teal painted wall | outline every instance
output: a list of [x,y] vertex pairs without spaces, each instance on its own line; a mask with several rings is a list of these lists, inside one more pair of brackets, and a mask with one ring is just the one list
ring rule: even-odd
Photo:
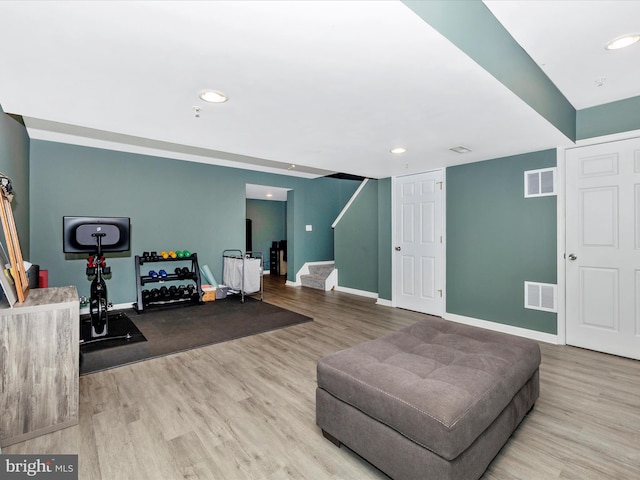
[[[36,259],[31,258],[29,241],[30,235],[30,196],[29,173],[29,138],[25,127],[9,116],[4,113],[0,106],[0,171],[11,180],[14,191],[14,196],[11,205],[23,259],[37,264]],[[4,232],[0,234],[2,244],[6,247]]]
[[446,311],[450,313],[553,334],[557,334],[557,318],[555,313],[524,309],[524,280],[554,284],[557,280],[556,244],[557,234],[556,196],[524,199],[523,191],[524,171],[556,166],[556,150],[543,151],[453,167],[446,169],[446,229],[447,235],[446,252]]
[[[131,252],[111,255],[106,263],[112,267],[112,278],[107,281],[110,299],[115,304],[133,302],[135,297],[134,255],[153,250],[186,249],[197,253],[201,264],[208,264],[218,280],[222,277],[222,251],[228,248],[245,249],[246,183],[259,184],[293,189],[291,209],[295,222],[287,225],[290,276],[308,261],[333,260],[333,233],[330,226],[348,198],[347,192],[355,190],[354,182],[329,178],[305,179],[86,147],[36,140],[31,142],[31,251],[35,262],[48,269],[50,286],[76,285],[81,296],[88,294],[89,284],[84,274],[85,260],[84,256],[65,256],[62,251],[62,216],[67,215],[131,216],[132,232]],[[314,224],[314,232],[304,232],[304,224]]]
[[378,194],[377,181],[369,180],[360,192],[335,228],[335,265],[338,270],[338,280],[339,286],[368,292],[378,293]]
[[378,204],[378,299],[392,300],[392,285],[393,280],[392,263],[392,256],[393,252],[392,245],[392,178],[378,179],[378,196],[377,200]]
[[392,178],[370,180],[336,227],[335,232],[335,262],[339,272],[339,286],[377,293],[380,299],[392,301]]
[[264,266],[265,270],[270,270],[269,253],[273,241],[286,240],[286,202],[282,201],[268,201],[252,199],[248,199],[246,203],[246,214],[247,218],[252,220],[252,250],[262,252],[264,261]]
[[304,221],[300,215],[296,215],[296,193],[292,190],[287,191],[286,214],[286,224],[288,256],[287,261],[287,281],[296,282],[296,271],[292,267],[295,262],[295,252],[296,222]]
[[640,96],[635,97],[610,103],[577,111],[577,137],[579,140],[640,129]]

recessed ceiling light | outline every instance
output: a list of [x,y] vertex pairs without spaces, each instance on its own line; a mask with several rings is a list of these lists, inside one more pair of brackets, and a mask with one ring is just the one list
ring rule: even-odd
[[628,34],[614,39],[610,41],[606,44],[605,49],[610,50],[614,50],[624,48],[632,45],[636,43],[640,40],[640,34]]
[[397,147],[390,150],[390,152],[394,154],[401,154],[406,152],[407,151],[406,148],[401,147]]
[[210,103],[222,103],[227,101],[228,97],[222,93],[217,91],[209,90],[205,90],[200,93],[199,97],[203,100]]
[[471,149],[460,145],[461,146],[452,147],[448,149],[451,150],[451,151],[462,154],[463,153],[468,153],[472,151]]

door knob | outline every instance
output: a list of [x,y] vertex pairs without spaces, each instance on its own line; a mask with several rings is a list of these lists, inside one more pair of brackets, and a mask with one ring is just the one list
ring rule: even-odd
[[572,254],[569,254],[568,258],[573,261],[577,259],[577,256],[575,254],[571,253]]
[[397,251],[401,251],[401,247],[400,246],[396,246],[395,249]]

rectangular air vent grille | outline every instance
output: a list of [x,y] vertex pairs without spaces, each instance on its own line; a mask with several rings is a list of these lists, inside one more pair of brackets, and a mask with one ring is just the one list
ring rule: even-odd
[[543,169],[526,171],[524,173],[524,198],[556,195],[556,167]]
[[533,309],[552,312],[557,312],[557,285],[553,284],[548,284],[536,282],[530,282],[524,281],[525,308]]

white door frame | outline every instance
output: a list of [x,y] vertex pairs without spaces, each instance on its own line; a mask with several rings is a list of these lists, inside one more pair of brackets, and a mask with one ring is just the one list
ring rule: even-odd
[[632,131],[598,137],[577,141],[575,145],[571,147],[557,149],[557,225],[557,278],[558,292],[557,305],[558,309],[557,314],[557,344],[566,344],[566,261],[565,257],[566,249],[566,232],[567,228],[566,215],[566,151],[570,149],[605,143],[631,139],[640,137],[640,130],[634,130]]
[[566,176],[565,171],[566,167],[565,156],[566,149],[558,148],[557,153],[556,183],[557,203],[557,310],[557,322],[556,343],[562,345],[566,344],[566,263],[565,259],[566,241]]
[[397,178],[433,172],[441,172],[443,185],[442,192],[443,197],[442,206],[442,234],[443,238],[442,259],[442,264],[443,308],[443,316],[447,313],[446,304],[446,244],[447,246],[446,235],[446,168],[437,168],[409,175],[400,175],[392,177],[391,189],[392,237],[392,242],[390,255],[392,259],[391,268],[392,279],[391,292],[391,306],[397,308],[396,287],[396,256],[393,250],[398,243],[397,234],[397,222],[399,221],[396,217],[396,194]]

